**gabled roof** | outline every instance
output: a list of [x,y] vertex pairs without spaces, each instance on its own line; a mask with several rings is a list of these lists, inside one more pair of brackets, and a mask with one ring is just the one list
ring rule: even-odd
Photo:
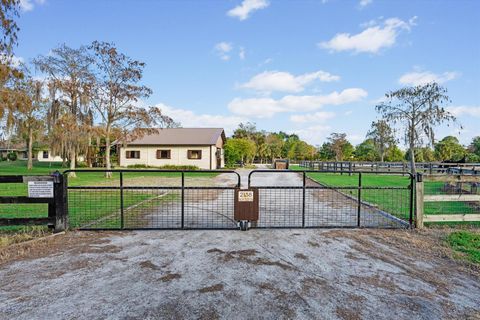
[[147,135],[129,142],[126,145],[215,145],[220,136],[225,143],[225,134],[223,128],[166,128],[162,129],[159,129],[158,133]]

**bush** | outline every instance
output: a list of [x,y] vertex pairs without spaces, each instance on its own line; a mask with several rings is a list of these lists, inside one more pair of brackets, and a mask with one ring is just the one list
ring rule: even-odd
[[154,166],[148,166],[144,164],[135,164],[133,165],[128,165],[127,168],[140,169],[155,169],[174,170],[199,170],[199,166],[187,165],[174,165]]
[[77,162],[76,164],[76,168],[87,168],[88,166],[88,164],[87,163],[83,161],[84,162]]
[[7,159],[11,161],[16,161],[17,159],[17,154],[15,152],[11,152],[7,154]]
[[127,168],[150,168],[146,165],[142,164],[135,164],[131,165],[128,165]]

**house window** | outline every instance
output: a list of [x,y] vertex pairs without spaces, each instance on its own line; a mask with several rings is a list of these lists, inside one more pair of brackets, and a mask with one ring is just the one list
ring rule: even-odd
[[43,151],[43,156],[42,154],[43,159],[48,159],[49,158],[49,154],[48,151]]
[[129,159],[140,159],[140,151],[126,151],[126,158]]
[[156,154],[157,159],[171,159],[171,150],[158,150],[157,149]]
[[202,157],[202,150],[188,150],[187,154],[188,158],[189,159],[196,160],[200,160]]

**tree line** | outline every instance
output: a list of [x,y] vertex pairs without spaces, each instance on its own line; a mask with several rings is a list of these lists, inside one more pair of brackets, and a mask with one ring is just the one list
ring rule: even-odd
[[[254,123],[241,123],[225,144],[225,159],[227,166],[234,166],[239,164],[260,163],[268,163],[277,158],[296,160],[347,161],[359,161],[402,162],[410,160],[410,152],[403,151],[398,145],[399,141],[395,136],[395,132],[385,120],[377,120],[372,123],[364,141],[359,144],[355,145],[348,141],[346,133],[331,133],[326,142],[319,146],[313,146],[302,140],[295,134],[288,134],[284,132],[268,132],[257,129]],[[430,146],[416,147],[414,153],[416,162],[480,162],[480,136],[474,138],[467,147],[463,146],[456,137],[447,136]]]

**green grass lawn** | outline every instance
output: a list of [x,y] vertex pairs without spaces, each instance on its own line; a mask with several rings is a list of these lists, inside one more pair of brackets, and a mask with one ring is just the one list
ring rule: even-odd
[[[87,220],[98,221],[95,226],[101,228],[119,228],[120,196],[120,190],[69,190],[69,218],[71,227],[77,227],[88,222]],[[169,173],[163,172],[156,172],[152,170],[152,172],[127,172],[123,173],[124,186],[161,186],[166,185],[181,186],[181,173],[173,172]],[[0,175],[47,175],[57,171],[63,172],[68,169],[62,167],[60,163],[51,163],[35,162],[32,170],[27,170],[26,161],[16,161],[12,162],[2,161],[0,165]],[[48,217],[48,206],[44,204],[0,204],[0,218],[33,217]],[[120,186],[120,173],[113,173],[111,178],[105,178],[104,173],[100,172],[77,172],[77,177],[68,179],[68,186]],[[126,208],[151,198],[150,207],[153,203],[160,205],[166,201],[172,201],[176,195],[171,195],[158,199],[154,195],[143,192],[125,191],[124,206]],[[5,183],[0,185],[0,196],[27,196],[27,185],[23,183]],[[186,187],[193,180],[202,178],[209,179],[213,178],[219,174],[212,171],[208,173],[194,172],[188,172],[184,174]],[[0,231],[18,231],[21,227],[0,227]],[[133,210],[127,214],[140,214],[142,210]]]
[[480,233],[476,232],[466,231],[457,231],[453,232],[449,235],[447,240],[450,246],[464,258],[475,263],[480,264]]

